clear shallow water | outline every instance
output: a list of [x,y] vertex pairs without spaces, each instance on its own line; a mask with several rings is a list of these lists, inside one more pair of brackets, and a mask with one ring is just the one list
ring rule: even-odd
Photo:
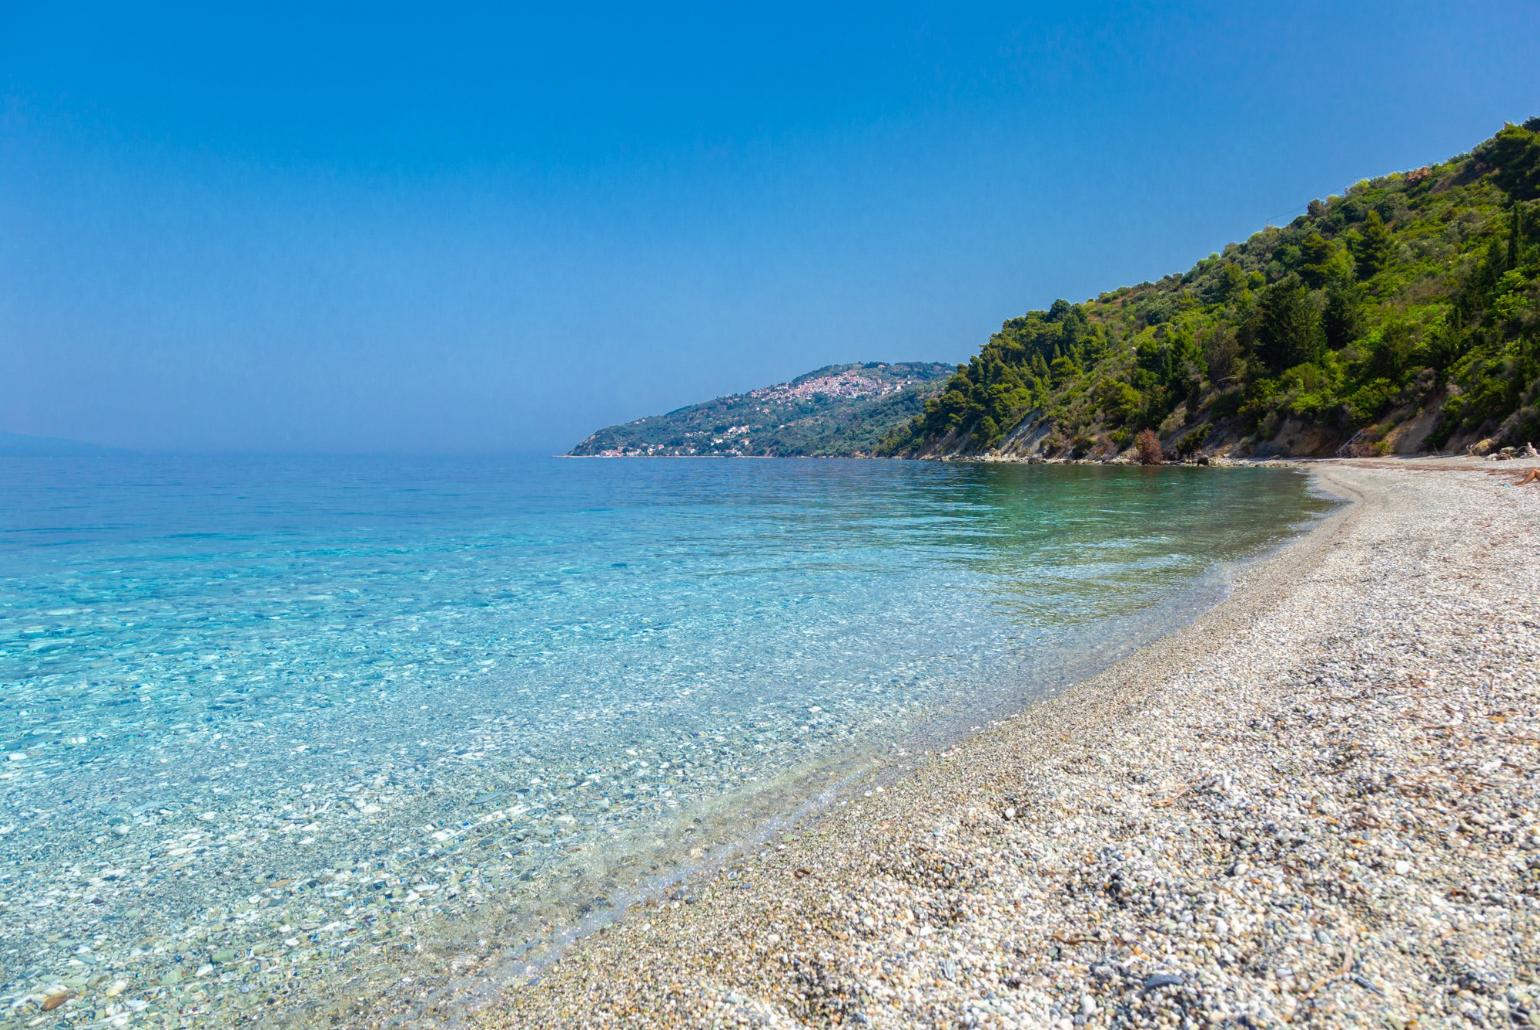
[[552,459],[123,459],[0,459],[0,1011],[0,1019],[28,1014],[39,993],[60,984],[80,994],[56,1012],[64,1023],[131,1015],[135,1022],[254,1018],[270,1008],[313,1016],[341,995],[378,995],[403,977],[459,969],[501,947],[514,954],[614,902],[643,878],[685,864],[853,772],[1007,711],[1145,641],[1218,596],[1225,564],[1256,554],[1325,506],[1290,472],[825,461],[564,461]]

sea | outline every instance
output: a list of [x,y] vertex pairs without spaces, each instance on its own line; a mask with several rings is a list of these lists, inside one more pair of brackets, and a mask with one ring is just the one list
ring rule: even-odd
[[997,719],[1006,717],[1186,623],[1223,597],[1236,571],[1320,517],[1330,505],[1291,470],[816,460],[201,456],[0,457],[0,1023],[31,1021],[49,1003],[51,1025],[323,1022],[424,995],[437,1006],[471,1006],[541,970],[573,937],[645,898]]

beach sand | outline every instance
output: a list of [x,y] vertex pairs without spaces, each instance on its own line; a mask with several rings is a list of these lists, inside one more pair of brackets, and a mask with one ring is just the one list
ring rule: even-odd
[[513,986],[471,1018],[481,1025],[979,1025],[983,1026],[1238,1025],[1540,1025],[1540,484],[1514,485],[1534,462],[1418,461],[1312,463],[1321,487],[1355,501],[1241,577],[1230,597],[1195,623],[1056,697],[924,760],[917,769],[629,912],[619,922],[580,941],[536,983]]

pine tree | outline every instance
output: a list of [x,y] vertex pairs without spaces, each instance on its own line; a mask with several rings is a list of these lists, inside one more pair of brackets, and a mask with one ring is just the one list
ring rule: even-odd
[[1354,251],[1358,276],[1361,280],[1370,278],[1383,268],[1388,259],[1391,245],[1391,235],[1378,211],[1371,210],[1368,215],[1360,232]]
[[1522,241],[1523,223],[1523,212],[1519,203],[1513,203],[1511,207],[1508,246],[1506,258],[1506,264],[1509,269],[1518,266]]
[[1357,288],[1352,284],[1340,279],[1335,279],[1327,285],[1326,304],[1322,319],[1326,347],[1337,350],[1354,341],[1362,331],[1362,316]]
[[1298,276],[1292,273],[1271,286],[1262,300],[1257,337],[1258,354],[1273,371],[1281,371],[1295,365],[1319,359],[1325,345],[1320,316],[1309,293]]
[[1324,284],[1329,273],[1333,250],[1331,243],[1317,230],[1312,230],[1301,243],[1301,276],[1309,287],[1318,288]]

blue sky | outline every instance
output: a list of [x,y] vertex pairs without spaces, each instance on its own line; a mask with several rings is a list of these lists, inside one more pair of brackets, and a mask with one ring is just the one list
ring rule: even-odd
[[0,1],[0,429],[152,449],[494,451],[563,449],[595,427],[849,360],[964,360],[1009,316],[1171,272],[1360,178],[1461,153],[1508,121],[1540,114],[1540,4],[1042,5],[487,6],[299,5],[14,5]]

